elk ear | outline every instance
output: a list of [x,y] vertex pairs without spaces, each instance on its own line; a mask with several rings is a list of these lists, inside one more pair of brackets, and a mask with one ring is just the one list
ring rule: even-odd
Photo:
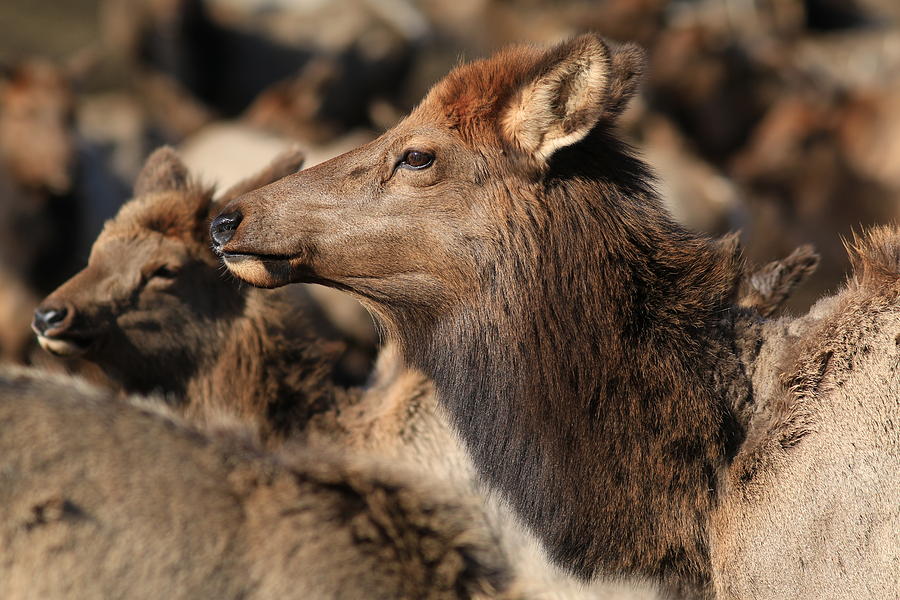
[[639,46],[633,43],[618,44],[611,47],[611,73],[607,95],[604,102],[604,110],[601,118],[605,120],[611,120],[618,116],[627,106],[629,101],[635,94],[641,81],[646,61],[646,52]]
[[226,190],[217,200],[217,204],[224,204],[244,194],[255,190],[296,172],[300,170],[305,160],[305,154],[297,147],[293,147],[278,154],[267,167],[258,173],[239,182]]
[[152,153],[145,163],[136,180],[134,187],[134,197],[155,193],[173,191],[183,191],[189,189],[189,174],[187,168],[181,160],[176,151],[171,146],[163,146]]
[[609,86],[611,59],[609,49],[599,37],[590,34],[580,36],[559,45],[548,52],[536,70],[536,76],[526,82],[516,91],[501,118],[501,129],[508,142],[521,151],[541,161],[546,161],[557,149],[576,143],[585,137],[597,123],[603,114],[604,102]]

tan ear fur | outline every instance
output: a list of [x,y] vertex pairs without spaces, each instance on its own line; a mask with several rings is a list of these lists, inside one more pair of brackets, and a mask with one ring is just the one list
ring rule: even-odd
[[526,83],[516,92],[501,118],[501,131],[508,141],[521,151],[541,161],[546,161],[558,149],[578,142],[588,134],[603,114],[604,103],[610,83],[611,57],[609,49],[599,37],[590,34],[577,37],[548,51],[536,77]]
[[305,160],[304,152],[295,146],[278,154],[267,167],[258,173],[239,182],[226,190],[217,200],[217,204],[223,204],[240,196],[274,182],[301,169]]
[[602,119],[611,120],[618,116],[627,106],[630,99],[636,92],[640,84],[646,62],[646,53],[639,45],[632,43],[626,43],[610,46],[611,56],[611,73]]
[[170,146],[163,146],[154,151],[146,161],[137,178],[134,187],[134,196],[137,197],[149,194],[170,191],[180,191],[187,190],[190,184],[188,170],[181,160],[177,152]]

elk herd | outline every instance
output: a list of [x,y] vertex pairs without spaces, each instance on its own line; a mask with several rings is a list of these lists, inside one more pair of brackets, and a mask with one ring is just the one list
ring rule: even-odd
[[[304,170],[300,150],[284,152],[270,166],[218,194],[198,181],[171,147],[154,151],[137,177],[132,198],[105,224],[83,269],[38,304],[32,327],[43,350],[95,364],[122,392],[102,390],[80,379],[21,368],[0,370],[0,595],[4,598],[298,598],[895,599],[900,591],[900,228],[886,225],[861,233],[847,245],[853,271],[843,286],[802,316],[772,316],[818,264],[809,246],[759,269],[746,264],[736,237],[710,238],[678,226],[660,200],[651,168],[618,135],[615,123],[639,85],[645,56],[639,47],[585,34],[551,47],[517,46],[453,69],[405,119],[372,142]],[[340,344],[324,339],[297,283],[317,283],[352,295],[372,314],[384,344],[365,385],[349,385],[339,377]]]

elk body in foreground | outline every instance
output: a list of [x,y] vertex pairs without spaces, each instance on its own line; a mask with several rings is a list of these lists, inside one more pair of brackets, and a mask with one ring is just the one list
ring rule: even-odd
[[4,475],[0,495],[0,595],[4,598],[284,598],[524,598],[513,590],[508,567],[475,504],[433,482],[414,485],[394,470],[315,453],[294,453],[289,465],[225,438],[213,439],[154,412],[141,409],[66,377],[7,370],[0,373],[0,461]]
[[[759,316],[737,306],[741,264],[734,245],[713,241],[677,226],[658,202],[647,167],[614,135],[614,122],[636,87],[643,57],[634,46],[612,46],[587,34],[548,50],[522,46],[456,69],[434,87],[407,119],[372,143],[232,201],[211,224],[211,234],[230,271],[256,286],[275,287],[297,281],[318,282],[351,292],[369,307],[412,365],[429,375],[484,479],[504,492],[519,515],[539,534],[556,560],[586,577],[598,572],[659,577],[671,589],[696,598],[714,594],[710,547],[717,537],[709,522],[754,413],[754,392],[741,336],[752,329]],[[788,535],[784,526],[764,535]]]
[[889,600],[900,590],[900,435],[900,227],[877,227],[858,239],[850,249],[853,271],[846,285],[833,296],[821,299],[805,316],[768,321],[758,327],[750,372],[759,404],[748,438],[727,476],[722,502],[712,517],[717,597],[730,600],[871,598]]

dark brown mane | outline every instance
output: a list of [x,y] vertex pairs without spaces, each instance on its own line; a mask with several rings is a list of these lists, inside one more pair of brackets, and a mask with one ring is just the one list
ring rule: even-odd
[[[296,281],[322,282],[357,294],[373,311],[413,365],[432,379],[484,479],[502,492],[561,564],[585,577],[598,573],[659,577],[667,587],[690,597],[709,596],[711,577],[707,521],[718,498],[719,481],[742,440],[752,391],[738,355],[735,321],[756,318],[735,303],[743,268],[733,238],[720,243],[686,231],[674,222],[659,202],[649,170],[615,134],[614,121],[638,85],[644,54],[634,45],[610,45],[588,33],[544,51],[523,46],[457,69],[436,86],[406,120],[368,145],[230,202],[211,225],[212,236],[230,271],[253,285],[275,287]],[[412,149],[432,158],[422,168],[405,162]]]
[[[708,578],[704,516],[714,502],[718,478],[743,436],[730,402],[747,402],[750,392],[728,339],[741,264],[734,249],[690,233],[675,224],[661,208],[647,167],[602,126],[581,143],[557,153],[546,181],[520,193],[538,201],[517,203],[518,215],[498,228],[497,254],[481,264],[483,295],[467,311],[445,316],[430,328],[403,328],[398,334],[414,364],[434,376],[442,401],[448,404],[479,465],[493,465],[483,474],[515,500],[521,513],[550,543],[555,558],[589,576],[599,565],[628,563],[632,570],[681,582]],[[633,538],[620,537],[620,531],[636,531]],[[648,547],[635,540],[653,540]]]

